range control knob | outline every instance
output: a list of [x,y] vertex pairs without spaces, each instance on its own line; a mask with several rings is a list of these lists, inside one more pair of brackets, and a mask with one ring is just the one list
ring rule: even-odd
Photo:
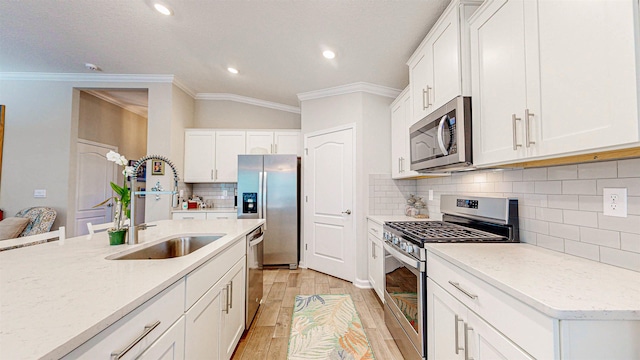
[[405,250],[407,253],[411,253],[415,250],[414,249],[413,245],[409,245],[411,244],[407,245]]
[[403,241],[400,245],[400,247],[402,250],[406,250],[407,244],[404,242]]
[[397,236],[393,236],[393,244],[398,245],[400,241],[398,237]]

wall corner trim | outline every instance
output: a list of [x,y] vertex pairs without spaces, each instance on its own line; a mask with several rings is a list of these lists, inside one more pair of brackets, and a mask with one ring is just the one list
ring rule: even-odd
[[299,107],[292,106],[274,102],[233,94],[227,93],[198,93],[195,97],[196,100],[207,100],[228,101],[232,101],[268,108],[288,112],[299,114],[302,112]]
[[401,92],[401,90],[379,85],[363,82],[354,83],[330,88],[301,93],[297,94],[299,100],[302,101],[317,99],[332,96],[348,94],[358,92],[363,92],[396,99]]

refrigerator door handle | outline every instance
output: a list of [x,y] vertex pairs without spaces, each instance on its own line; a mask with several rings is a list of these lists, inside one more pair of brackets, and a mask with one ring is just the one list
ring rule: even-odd
[[262,203],[263,209],[262,214],[263,212],[263,216],[261,216],[265,221],[264,226],[264,230],[268,229],[267,228],[267,205],[268,207],[267,200],[267,173],[266,170],[263,174],[264,179],[263,182],[263,190],[262,188],[263,195],[263,199]]
[[261,219],[263,218],[263,211],[262,213],[263,207],[263,192],[262,194],[263,186],[263,172],[260,172],[259,175],[258,193],[257,196],[257,204],[258,218]]

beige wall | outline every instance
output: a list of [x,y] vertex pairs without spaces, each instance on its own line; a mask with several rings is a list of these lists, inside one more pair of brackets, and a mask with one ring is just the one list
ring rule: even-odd
[[[369,173],[381,173],[390,172],[390,112],[389,107],[393,99],[363,92],[358,92],[303,101],[301,105],[302,113],[301,131],[305,139],[310,134],[333,128],[350,124],[355,124],[356,141],[356,166],[355,193],[356,241],[355,246],[356,262],[354,282],[358,285],[364,285],[368,283],[367,260],[366,216],[369,203],[368,191],[369,187]],[[304,261],[304,251],[301,251],[301,261]],[[301,244],[303,249],[305,240],[303,237]]]
[[81,91],[80,96],[79,118],[78,129],[78,138],[116,146],[118,147],[118,152],[127,158],[133,160],[138,159],[146,154],[147,142],[146,136],[147,132],[147,121],[146,117],[141,116],[85,92]]
[[242,103],[234,101],[220,100],[195,100],[195,111],[193,127],[198,128],[243,129],[301,129],[301,115],[299,114]]
[[[5,130],[2,179],[0,185],[0,207],[11,216],[21,209],[33,206],[51,206],[59,213],[53,228],[63,225],[69,229],[73,228],[73,215],[76,185],[75,178],[76,166],[75,162],[76,144],[78,136],[80,89],[94,89],[117,88],[121,89],[142,88],[149,89],[149,104],[147,148],[149,152],[154,151],[162,155],[171,156],[172,135],[182,137],[182,133],[175,135],[171,134],[171,123],[173,119],[172,104],[173,85],[168,82],[140,82],[31,80],[3,79],[0,83],[2,102],[6,105]],[[47,189],[47,197],[43,199],[33,199],[33,189]],[[153,216],[166,218],[170,217],[170,199],[165,208]]]

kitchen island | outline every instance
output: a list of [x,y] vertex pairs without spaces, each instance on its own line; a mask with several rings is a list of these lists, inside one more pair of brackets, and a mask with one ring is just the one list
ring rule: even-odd
[[[131,246],[127,245],[110,246],[107,233],[103,233],[66,239],[63,243],[54,242],[7,251],[0,253],[0,359],[61,358],[93,337],[225,250],[240,242],[244,242],[246,234],[264,222],[264,220],[224,220],[212,221],[190,220],[163,220],[151,223],[157,225],[139,233],[139,244]],[[186,256],[159,260],[106,260],[108,256],[148,246],[176,236],[217,235],[225,236]],[[185,303],[178,303],[176,307],[183,308]]]

